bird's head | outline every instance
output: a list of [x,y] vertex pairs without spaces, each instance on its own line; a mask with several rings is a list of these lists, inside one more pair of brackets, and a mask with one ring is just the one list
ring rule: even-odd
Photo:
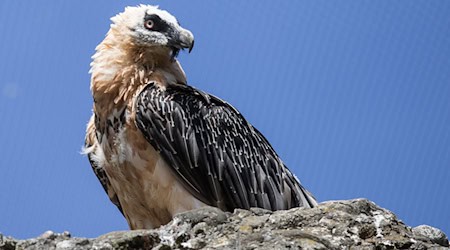
[[192,33],[188,30],[181,27],[176,18],[166,11],[160,9],[156,6],[146,5],[141,5],[136,7],[127,7],[124,12],[117,15],[111,19],[113,23],[110,32],[119,34],[121,40],[134,48],[159,52],[168,53],[172,59],[175,58],[180,50],[185,49],[192,50],[194,43],[194,38]]
[[190,31],[181,27],[174,16],[156,6],[142,5],[134,7],[126,7],[125,11],[111,18],[112,24],[105,38],[96,48],[91,65],[91,90],[96,93],[117,93],[117,100],[132,95],[127,93],[134,90],[127,87],[148,83],[151,80],[167,84],[187,84],[186,76],[176,57],[179,51],[185,49],[192,50],[194,43],[194,37]]

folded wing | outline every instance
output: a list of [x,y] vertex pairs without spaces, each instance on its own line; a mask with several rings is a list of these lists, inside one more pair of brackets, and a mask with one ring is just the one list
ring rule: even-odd
[[272,210],[286,209],[299,206],[312,207],[317,203],[310,193],[304,189],[297,179],[287,168],[261,133],[248,123],[240,113],[230,105],[218,98],[195,89],[186,85],[177,85],[169,86],[163,90],[155,84],[150,83],[140,93],[136,102],[136,124],[149,142],[160,154],[177,175],[178,178],[194,196],[207,204],[226,210],[241,208],[259,207]]

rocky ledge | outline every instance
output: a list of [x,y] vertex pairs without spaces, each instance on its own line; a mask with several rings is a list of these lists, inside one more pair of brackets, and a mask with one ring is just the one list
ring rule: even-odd
[[254,208],[249,211],[238,209],[231,213],[227,213],[215,208],[204,208],[177,215],[171,223],[156,230],[144,230],[112,232],[93,239],[73,237],[67,232],[59,234],[49,231],[36,238],[20,240],[0,235],[0,249],[113,249],[245,249],[399,249],[449,249],[449,243],[445,234],[438,229],[425,225],[412,228],[404,224],[391,212],[378,206],[365,198],[345,201],[333,201],[321,203],[318,207],[312,209],[296,208],[290,210],[273,212],[262,209]]

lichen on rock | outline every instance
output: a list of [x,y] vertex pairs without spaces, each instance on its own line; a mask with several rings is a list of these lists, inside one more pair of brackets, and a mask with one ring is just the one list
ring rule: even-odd
[[73,237],[67,232],[59,234],[49,231],[38,237],[25,240],[20,240],[0,235],[0,249],[12,250],[17,249],[123,249],[263,249],[269,250],[282,249],[448,249],[449,245],[447,236],[438,229],[424,225],[413,228],[406,225],[391,212],[366,199],[355,199],[353,200],[323,202],[313,209],[299,208],[274,212],[257,208],[253,208],[249,210],[236,209],[233,213],[224,212],[216,208],[208,207],[179,214],[168,224],[157,229],[113,232],[92,239],[86,238]]

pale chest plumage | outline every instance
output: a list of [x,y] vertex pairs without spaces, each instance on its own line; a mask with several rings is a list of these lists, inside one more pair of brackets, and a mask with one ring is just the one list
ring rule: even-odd
[[[154,56],[162,56],[151,51],[136,51],[133,57],[124,56],[127,52],[132,54],[134,50],[125,51],[111,48],[112,44],[116,44],[122,42],[115,36],[108,36],[103,43],[98,46],[91,69],[92,75],[91,88],[94,99],[94,105],[93,109],[95,118],[91,127],[94,132],[87,132],[96,136],[87,136],[92,142],[86,145],[90,145],[91,157],[94,162],[93,168],[103,185],[110,198],[121,210],[126,218],[131,229],[153,228],[169,222],[174,214],[199,207],[205,205],[191,195],[176,179],[171,169],[145,138],[135,124],[134,100],[142,88],[149,82],[158,82],[162,87],[167,84],[186,83],[185,75],[178,62],[167,59],[158,59]],[[157,60],[160,67],[154,67]],[[101,176],[96,172],[102,172],[105,177]],[[110,34],[116,34],[114,29]]]
[[153,228],[169,222],[175,214],[200,207],[205,205],[190,194],[177,180],[167,164],[146,140],[135,124],[135,113],[132,103],[126,106],[114,108],[106,118],[98,116],[95,122],[99,144],[94,154],[104,156],[100,163],[103,167],[118,198],[124,214],[131,229]]

